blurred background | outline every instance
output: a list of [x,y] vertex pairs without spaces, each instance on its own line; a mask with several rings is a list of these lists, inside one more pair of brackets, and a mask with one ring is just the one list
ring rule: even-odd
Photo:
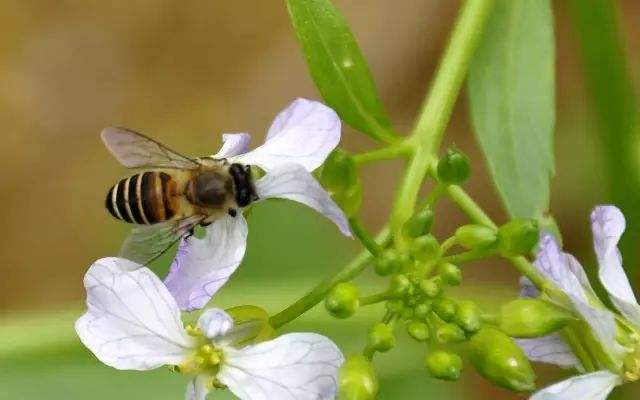
[[[72,323],[83,310],[82,277],[90,263],[101,256],[115,255],[129,227],[112,219],[103,206],[107,188],[128,172],[107,153],[98,136],[102,128],[118,124],[146,133],[181,152],[195,156],[216,153],[222,132],[250,132],[260,144],[273,117],[296,97],[319,99],[293,34],[284,2],[200,0],[181,1],[36,1],[0,0],[0,115],[1,131],[0,218],[6,231],[0,245],[0,397],[8,399],[140,399],[181,399],[184,393],[184,378],[165,370],[146,373],[117,372],[102,365],[77,342]],[[640,70],[640,3],[633,0],[614,2],[609,22],[612,35],[622,40],[620,48],[591,49],[582,44],[592,18],[603,18],[575,11],[576,1],[555,3],[557,47],[557,98],[556,167],[550,208],[564,233],[565,247],[591,266],[592,262],[588,216],[594,204],[617,201],[633,206],[637,188],[621,188],[618,177],[626,178],[625,171],[615,171],[616,154],[606,142],[621,134],[637,149],[634,121],[616,127],[616,116],[635,113],[633,90]],[[275,312],[301,295],[319,279],[341,268],[359,249],[319,215],[294,203],[273,201],[257,205],[251,217],[247,259],[214,303],[220,306],[255,304]],[[414,0],[337,0],[368,59],[383,100],[398,132],[408,131],[440,56],[460,3],[456,1]],[[403,339],[395,352],[375,358],[382,382],[380,399],[435,397],[512,399],[520,396],[488,385],[467,366],[460,385],[431,381],[424,370],[420,347]],[[454,112],[445,144],[455,143],[475,161],[468,189],[496,220],[504,222],[504,214],[471,133],[464,92]],[[333,337],[347,353],[361,350],[368,325],[379,318],[381,308],[371,307],[346,321],[331,321],[320,306],[286,329],[320,331]],[[517,275],[507,266],[494,260],[465,267],[464,296],[473,293],[488,310],[516,293]],[[402,162],[388,162],[364,168],[365,204],[362,213],[366,226],[375,231],[386,221]],[[451,206],[443,203],[438,211],[436,231],[441,237],[466,220]],[[345,126],[342,146],[353,152],[373,148],[372,141]],[[541,366],[538,382],[543,386],[563,373]],[[363,287],[374,289],[379,284],[372,275],[362,277]],[[162,274],[170,260],[156,262],[156,270]],[[616,394],[621,398],[634,392],[632,387]]]

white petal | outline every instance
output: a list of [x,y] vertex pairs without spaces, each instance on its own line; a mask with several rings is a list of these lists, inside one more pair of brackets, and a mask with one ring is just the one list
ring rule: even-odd
[[306,205],[321,213],[335,223],[343,234],[347,236],[352,236],[347,219],[343,212],[331,198],[327,191],[322,187],[312,175],[299,165],[290,163],[281,165],[269,172],[255,184],[257,193],[260,199],[275,198],[283,198],[295,201]]
[[574,268],[582,269],[579,264],[575,265],[573,263],[574,258],[567,254],[561,251],[553,235],[543,234],[540,240],[538,253],[534,264],[541,273],[563,291],[569,295],[577,298],[585,302],[587,301],[581,282],[573,271]]
[[614,316],[609,310],[596,308],[588,304],[571,297],[570,297],[574,307],[580,315],[589,325],[593,333],[603,346],[606,351],[613,357],[620,361],[625,349],[616,341],[616,325]]
[[207,227],[205,237],[201,239],[193,236],[182,241],[168,275],[165,280],[165,284],[174,297],[182,310],[189,311],[202,308],[211,298],[226,282],[242,261],[246,248],[246,241],[248,233],[246,219],[239,213],[236,217],[225,215]]
[[223,145],[221,149],[213,157],[218,159],[234,157],[245,153],[249,150],[249,146],[251,137],[249,133],[237,133],[233,134],[229,133],[230,134],[223,134],[222,137]]
[[225,311],[215,308],[210,308],[202,313],[198,320],[198,326],[202,331],[205,336],[211,339],[215,339],[224,335],[234,327],[234,320]]
[[341,134],[341,123],[339,118],[333,110],[319,102],[302,99],[298,99],[277,116],[268,132],[265,143],[252,151],[238,157],[236,161],[250,165],[257,165],[267,171],[271,170],[281,164],[293,162],[302,165],[309,171],[316,169],[324,162],[328,155],[339,143]]
[[216,377],[242,400],[324,400],[335,399],[337,388],[338,370],[344,360],[343,355],[334,343],[324,336],[312,333],[292,333],[238,350],[231,348],[225,348],[225,362]]
[[545,388],[539,391],[532,396],[529,400],[600,400],[605,399],[615,386],[620,383],[620,378],[616,375],[607,371],[599,371],[592,373],[573,377]]
[[619,209],[613,206],[598,206],[591,214],[594,248],[599,262],[599,277],[604,287],[607,291],[612,301],[623,315],[640,328],[640,307],[633,292],[623,268],[621,256],[617,245],[625,229],[625,218]]
[[89,269],[84,278],[84,283],[87,293],[88,310],[76,323],[76,330],[83,344],[93,352],[100,361],[114,368],[121,369],[148,370],[168,364],[179,364],[192,346],[193,342],[183,329],[178,306],[163,284],[154,273],[145,267],[139,266],[134,270],[130,270],[132,262],[117,258],[104,258],[95,262]]
[[196,377],[189,382],[187,388],[185,396],[185,400],[205,400],[209,390],[206,385],[205,380],[201,377]]
[[516,343],[521,347],[529,359],[533,361],[547,363],[557,365],[564,368],[570,368],[574,367],[579,369],[583,368],[566,343],[558,333],[553,334],[533,339],[515,339]]
[[530,279],[522,275],[519,280],[520,293],[520,297],[527,298],[534,298],[539,296],[540,292]]

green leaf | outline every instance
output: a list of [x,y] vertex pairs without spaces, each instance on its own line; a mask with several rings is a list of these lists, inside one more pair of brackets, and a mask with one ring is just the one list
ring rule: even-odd
[[377,93],[373,79],[362,53],[345,19],[329,0],[287,0],[288,9],[312,77],[325,101],[337,112],[344,121],[360,131],[382,142],[392,142],[395,138],[389,120]]
[[538,218],[546,211],[549,199],[549,180],[554,168],[553,145],[553,134],[555,121],[554,86],[554,44],[553,17],[549,0],[498,0],[471,65],[468,81],[472,122],[478,140],[486,158],[490,172],[509,214],[514,217]]

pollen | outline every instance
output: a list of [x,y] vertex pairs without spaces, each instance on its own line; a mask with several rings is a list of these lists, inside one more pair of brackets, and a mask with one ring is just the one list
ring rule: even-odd
[[627,382],[632,382],[640,380],[640,359],[637,352],[629,356],[625,359],[623,363],[624,373],[624,380]]

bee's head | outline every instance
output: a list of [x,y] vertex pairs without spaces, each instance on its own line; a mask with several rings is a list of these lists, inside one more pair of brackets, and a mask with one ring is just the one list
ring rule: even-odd
[[252,179],[250,166],[246,166],[236,163],[230,165],[229,172],[232,177],[235,189],[235,200],[239,207],[245,207],[253,201],[257,200],[258,198]]

